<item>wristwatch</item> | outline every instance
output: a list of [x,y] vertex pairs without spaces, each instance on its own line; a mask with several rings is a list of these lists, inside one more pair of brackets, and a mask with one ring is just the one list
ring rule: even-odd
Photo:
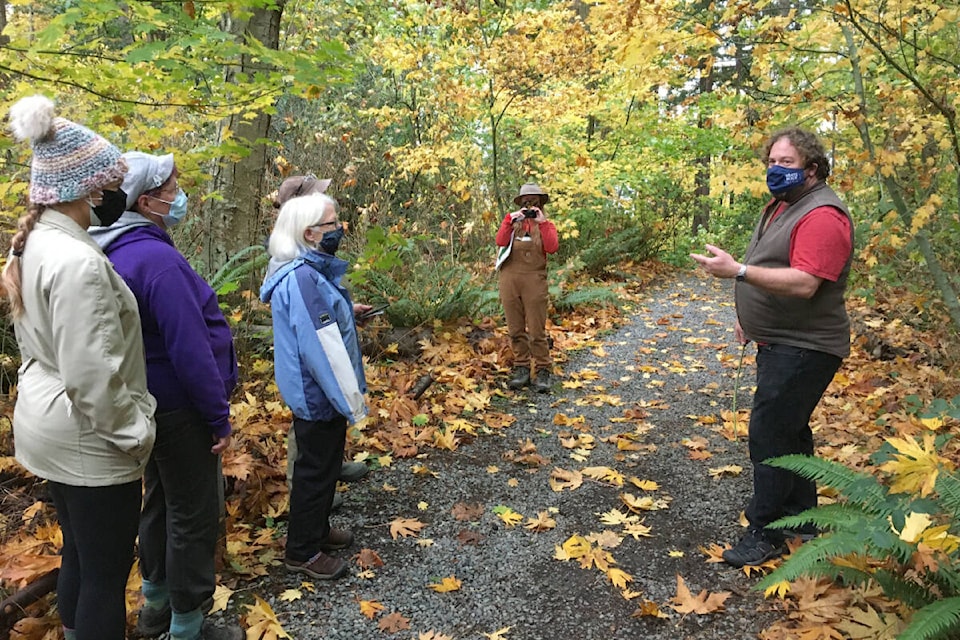
[[747,265],[742,263],[736,275],[736,282],[744,282],[747,270]]

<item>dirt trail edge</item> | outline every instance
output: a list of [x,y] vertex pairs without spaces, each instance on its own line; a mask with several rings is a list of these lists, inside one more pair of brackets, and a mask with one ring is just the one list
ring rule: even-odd
[[[377,470],[345,492],[345,506],[334,515],[334,525],[353,529],[357,541],[350,554],[371,548],[385,563],[364,573],[353,559],[350,575],[336,582],[311,584],[277,566],[267,578],[247,586],[270,603],[287,632],[295,639],[358,640],[388,638],[424,638],[530,640],[601,640],[624,638],[723,640],[753,637],[779,616],[750,587],[756,580],[722,564],[710,563],[698,548],[737,540],[742,532],[737,518],[750,494],[751,472],[743,423],[736,442],[720,434],[720,412],[731,410],[741,351],[732,334],[734,316],[731,284],[684,273],[666,276],[631,313],[631,320],[592,349],[572,354],[551,396],[508,392],[494,402],[498,409],[516,415],[517,423],[449,452],[435,452]],[[731,592],[720,612],[679,615],[668,603],[676,594],[679,574],[692,594]],[[741,409],[750,406],[755,373],[752,347],[747,348],[737,401]],[[392,539],[389,523],[400,516],[425,523],[419,534]],[[556,469],[581,473],[582,484],[557,491],[550,484]],[[629,600],[598,565],[620,569],[632,579],[623,586],[636,595]],[[624,486],[616,486],[615,476],[593,479],[582,470],[602,466],[622,474]],[[589,542],[590,559],[556,559],[584,551],[584,544],[562,547],[575,534]],[[440,593],[428,587],[450,577],[460,581],[460,589]],[[383,607],[371,620],[361,612],[360,601],[375,601]],[[632,616],[644,601],[667,617]],[[508,508],[523,518],[511,527],[501,517]],[[280,596],[286,589],[299,590],[303,596],[289,601]],[[739,476],[715,471],[730,465],[743,467]],[[544,531],[524,527],[539,515]],[[465,505],[483,505],[475,515],[464,515]],[[628,508],[623,494],[631,494],[636,512]],[[630,478],[657,483],[637,486]]]

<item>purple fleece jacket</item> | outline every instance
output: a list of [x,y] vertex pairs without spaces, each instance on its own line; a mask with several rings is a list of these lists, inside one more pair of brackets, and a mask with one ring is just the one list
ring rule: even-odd
[[111,242],[104,250],[116,269],[136,296],[139,305],[147,365],[148,388],[158,401],[157,414],[180,409],[195,409],[210,426],[212,433],[219,438],[231,433],[229,418],[229,398],[237,382],[238,372],[231,331],[219,307],[215,292],[191,267],[164,230],[151,224],[132,228]]

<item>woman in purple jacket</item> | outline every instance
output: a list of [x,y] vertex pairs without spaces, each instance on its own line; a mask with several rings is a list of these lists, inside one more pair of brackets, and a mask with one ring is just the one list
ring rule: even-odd
[[136,625],[141,636],[156,637],[169,630],[172,640],[244,639],[243,629],[203,624],[204,604],[212,597],[216,584],[214,560],[219,528],[222,482],[218,456],[230,445],[229,398],[237,382],[237,367],[231,332],[211,287],[195,272],[174,245],[167,231],[185,216],[187,196],[178,186],[173,156],[129,152],[122,155],[130,168],[121,187],[126,194],[126,212],[109,227],[91,228],[90,233],[105,252],[138,300],[146,355],[148,388],[157,400],[157,441],[144,475],[145,491],[139,534],[140,565],[145,601]]

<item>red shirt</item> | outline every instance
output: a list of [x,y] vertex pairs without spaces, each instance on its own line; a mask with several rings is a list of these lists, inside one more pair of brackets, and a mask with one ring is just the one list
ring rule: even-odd
[[[552,254],[559,250],[559,241],[557,232],[553,222],[546,220],[539,224],[539,228],[543,249],[545,254]],[[502,222],[501,226],[496,235],[496,244],[503,247],[507,246],[512,240],[513,232],[513,224],[511,221],[511,215],[508,213]],[[524,231],[529,231],[535,223],[534,220],[524,218],[521,224]]]
[[[850,221],[845,214],[832,206],[822,206],[812,210],[798,222],[791,233],[790,263],[792,267],[823,279],[835,282],[839,277],[852,251]],[[770,219],[772,220],[787,207],[785,201]]]

